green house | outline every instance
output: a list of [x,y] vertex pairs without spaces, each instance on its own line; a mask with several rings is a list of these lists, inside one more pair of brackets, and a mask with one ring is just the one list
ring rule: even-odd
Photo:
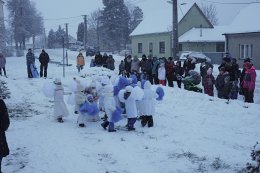
[[[167,57],[172,56],[172,6],[166,2],[157,1],[159,3],[154,3],[157,7],[153,15],[149,16],[145,16],[145,11],[144,14],[144,19],[135,30],[131,33],[132,55],[140,57],[144,54],[148,55],[149,54],[153,56],[162,57]],[[181,10],[178,10],[178,35],[180,36],[193,28],[214,28],[213,26],[203,13],[199,7],[196,3],[195,3],[190,6],[183,7]],[[181,46],[180,44],[180,49],[182,49]]]

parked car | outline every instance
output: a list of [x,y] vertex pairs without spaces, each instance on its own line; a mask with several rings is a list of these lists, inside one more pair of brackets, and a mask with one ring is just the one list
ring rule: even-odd
[[210,62],[211,60],[211,59],[201,52],[189,51],[185,51],[181,53],[179,57],[179,60],[184,61],[189,57],[196,59],[196,63],[207,62],[205,61]]

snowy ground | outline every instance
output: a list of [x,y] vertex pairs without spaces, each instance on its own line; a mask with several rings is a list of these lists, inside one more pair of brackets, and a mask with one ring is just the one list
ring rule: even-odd
[[[89,122],[86,128],[79,128],[76,123],[77,117],[73,112],[73,107],[69,105],[70,114],[62,125],[53,120],[53,100],[45,97],[41,91],[44,82],[52,82],[55,77],[63,77],[63,67],[56,64],[49,64],[48,79],[27,79],[25,57],[12,57],[7,59],[7,68],[8,79],[1,77],[0,81],[6,82],[1,84],[7,86],[11,97],[5,101],[10,111],[11,121],[10,129],[6,132],[11,154],[3,160],[3,173],[10,173],[138,173],[180,173],[203,172],[229,173],[239,171],[250,159],[251,147],[260,139],[259,129],[260,119],[259,82],[260,75],[258,70],[257,86],[255,99],[257,104],[250,104],[248,108],[243,108],[242,97],[226,105],[225,100],[221,100],[215,97],[213,101],[209,101],[209,97],[203,94],[186,91],[182,89],[164,87],[166,94],[164,100],[156,103],[156,114],[154,118],[155,126],[151,128],[142,128],[139,121],[136,125],[136,132],[118,131],[114,133],[108,133],[102,129],[99,122]],[[106,74],[115,75],[117,74],[104,69],[87,67],[91,58],[87,57],[87,65],[82,73],[78,74],[75,65],[75,58],[78,52],[68,52],[70,66],[65,68],[65,78],[61,78],[67,91],[72,78],[87,74],[87,78],[81,79],[90,82],[90,76]],[[47,50],[52,60],[61,61],[62,50]],[[123,57],[116,56],[117,65]],[[125,125],[127,120],[123,120],[117,124]],[[218,71],[214,71],[215,77]],[[35,65],[39,66],[38,60]]]

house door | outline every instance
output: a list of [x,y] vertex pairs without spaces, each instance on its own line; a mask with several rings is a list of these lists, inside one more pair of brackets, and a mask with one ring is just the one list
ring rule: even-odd
[[149,55],[152,55],[153,57],[153,43],[149,43]]

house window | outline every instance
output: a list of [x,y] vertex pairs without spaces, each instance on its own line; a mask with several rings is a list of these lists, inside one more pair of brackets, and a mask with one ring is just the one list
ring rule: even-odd
[[182,51],[183,49],[183,48],[182,44],[179,44],[179,51]]
[[159,53],[165,53],[165,42],[159,42]]
[[216,43],[216,52],[225,52],[225,43]]
[[252,58],[253,49],[253,45],[251,44],[241,44],[240,43],[239,48],[240,59]]
[[142,49],[142,43],[138,43],[138,53],[142,53],[143,52]]

